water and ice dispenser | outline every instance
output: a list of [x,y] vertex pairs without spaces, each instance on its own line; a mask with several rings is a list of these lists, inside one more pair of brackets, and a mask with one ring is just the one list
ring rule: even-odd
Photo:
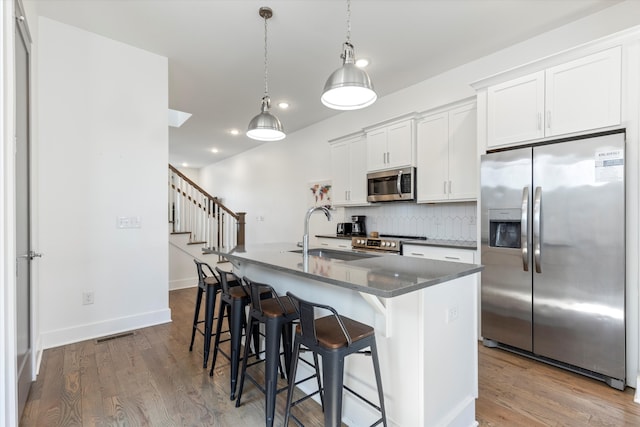
[[489,246],[500,248],[521,248],[521,230],[522,222],[520,209],[489,209]]

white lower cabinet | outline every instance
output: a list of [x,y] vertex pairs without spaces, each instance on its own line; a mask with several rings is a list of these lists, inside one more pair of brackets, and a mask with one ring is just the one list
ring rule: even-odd
[[475,264],[475,250],[435,246],[414,245],[408,244],[403,244],[403,256],[408,256],[436,260],[458,262]]

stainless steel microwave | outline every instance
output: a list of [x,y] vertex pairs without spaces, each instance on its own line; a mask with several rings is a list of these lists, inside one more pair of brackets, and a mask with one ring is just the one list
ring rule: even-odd
[[367,173],[367,201],[372,202],[397,201],[411,201],[415,200],[416,194],[415,195],[416,169],[413,167],[406,168]]

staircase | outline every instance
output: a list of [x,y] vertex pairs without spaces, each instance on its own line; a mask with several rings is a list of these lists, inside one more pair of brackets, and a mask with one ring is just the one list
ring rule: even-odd
[[[229,209],[217,198],[210,195],[169,163],[169,230],[171,235],[170,244],[177,247],[184,252],[195,257],[202,256],[202,248],[213,247],[224,249],[229,249],[245,244],[245,212],[234,212]],[[197,248],[196,252],[190,247]],[[221,256],[218,261],[222,261]]]

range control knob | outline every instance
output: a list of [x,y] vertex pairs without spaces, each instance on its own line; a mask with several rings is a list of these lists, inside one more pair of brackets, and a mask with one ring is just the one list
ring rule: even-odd
[[396,247],[396,242],[391,242],[391,247]]

